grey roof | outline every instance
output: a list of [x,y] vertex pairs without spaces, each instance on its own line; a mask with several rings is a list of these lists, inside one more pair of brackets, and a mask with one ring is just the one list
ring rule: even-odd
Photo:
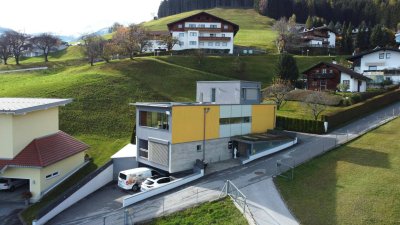
[[71,100],[73,99],[58,99],[38,98],[0,98],[0,114],[13,114],[15,115],[28,113],[33,111],[44,110],[50,108],[61,106],[65,105],[73,101]]
[[365,55],[366,55],[380,51],[387,51],[400,52],[400,49],[393,48],[381,47],[383,48],[379,47],[377,47],[371,50],[360,53],[347,58],[347,60],[351,61],[355,61],[355,60],[364,56]]
[[253,81],[237,80],[229,80],[225,81],[197,81],[197,83],[254,83],[261,84],[261,82]]

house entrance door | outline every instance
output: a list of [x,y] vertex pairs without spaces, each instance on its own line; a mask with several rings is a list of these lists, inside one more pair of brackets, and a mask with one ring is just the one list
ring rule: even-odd
[[325,79],[321,79],[320,82],[320,90],[323,91],[327,89],[327,80]]

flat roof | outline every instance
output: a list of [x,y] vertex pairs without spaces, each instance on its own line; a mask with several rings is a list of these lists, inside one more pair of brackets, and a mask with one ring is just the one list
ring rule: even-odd
[[242,142],[251,144],[256,143],[269,142],[274,141],[291,140],[295,139],[285,135],[272,134],[268,133],[263,133],[261,134],[251,134],[238,136],[232,137],[232,140]]
[[0,114],[13,114],[15,115],[28,113],[33,111],[44,110],[60,106],[63,106],[67,104],[72,102],[72,99],[61,99],[39,98],[0,98]]
[[231,105],[275,105],[275,103],[271,103],[251,104],[225,104],[206,102],[139,102],[135,103],[130,103],[130,105],[137,106],[157,107],[164,108],[170,108],[174,106],[212,106]]

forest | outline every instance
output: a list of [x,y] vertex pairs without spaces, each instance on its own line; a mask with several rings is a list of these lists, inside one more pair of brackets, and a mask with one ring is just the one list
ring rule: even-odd
[[242,8],[250,8],[254,7],[260,14],[276,19],[283,17],[289,18],[294,13],[297,18],[297,22],[303,23],[307,20],[308,16],[323,18],[328,24],[330,21],[344,23],[342,22],[350,23],[354,26],[360,25],[363,21],[369,26],[373,26],[377,24],[381,24],[394,30],[400,21],[400,0],[165,0],[161,2],[158,13],[159,18],[197,9],[207,9],[217,7]]

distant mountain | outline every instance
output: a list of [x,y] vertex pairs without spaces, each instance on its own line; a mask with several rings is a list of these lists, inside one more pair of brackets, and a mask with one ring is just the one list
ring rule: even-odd
[[0,28],[0,34],[2,34],[7,31],[10,31],[12,29],[1,27]]
[[108,26],[107,28],[103,28],[93,33],[93,34],[103,36],[103,35],[111,33],[110,30],[110,29]]
[[62,41],[69,42],[74,42],[78,40],[79,38],[79,37],[71,35],[59,35],[59,37]]

